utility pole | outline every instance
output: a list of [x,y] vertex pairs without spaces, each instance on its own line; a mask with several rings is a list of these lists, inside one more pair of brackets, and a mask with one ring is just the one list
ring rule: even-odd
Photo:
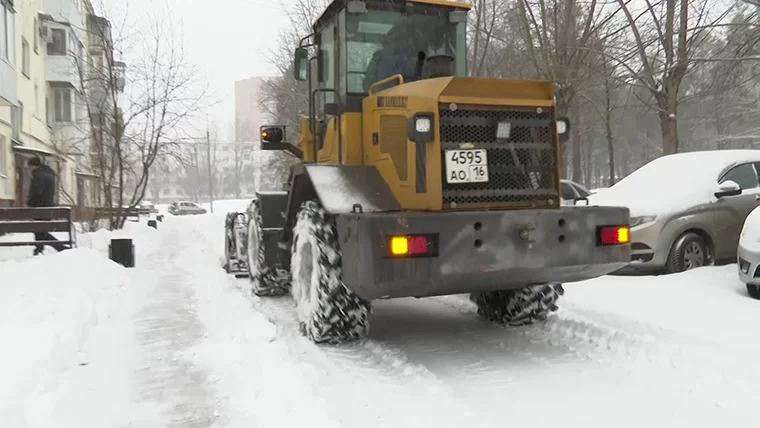
[[208,178],[209,200],[211,213],[214,213],[213,198],[213,176],[211,168],[212,165],[211,160],[211,155],[210,134],[208,128],[207,129],[206,141],[207,145],[207,158]]

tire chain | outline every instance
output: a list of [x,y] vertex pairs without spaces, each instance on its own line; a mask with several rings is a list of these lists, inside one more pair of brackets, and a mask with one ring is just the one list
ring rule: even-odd
[[262,221],[259,200],[253,199],[248,208],[248,233],[243,239],[242,245],[247,256],[248,254],[248,246],[251,234],[250,232],[252,226],[257,228],[256,235],[259,241],[255,260],[248,260],[249,277],[251,282],[252,293],[260,297],[278,297],[287,294],[290,288],[290,279],[288,271],[277,269],[267,265],[265,260],[265,249],[262,243]]
[[[309,232],[313,234],[318,246],[320,271],[318,291],[312,298],[317,299],[317,307],[309,320],[300,320],[300,331],[316,343],[338,344],[347,341],[365,338],[369,332],[369,324],[368,315],[371,311],[370,304],[349,290],[342,281],[342,260],[334,218],[328,215],[320,205],[313,201],[307,201],[302,205],[297,218],[297,223],[310,222]],[[292,252],[296,251],[299,235],[294,233]]]
[[477,304],[479,315],[491,321],[511,326],[523,326],[546,320],[549,314],[558,309],[556,302],[565,293],[562,284],[549,284],[535,285],[516,290],[499,291],[482,293],[474,293],[470,295],[470,300]]

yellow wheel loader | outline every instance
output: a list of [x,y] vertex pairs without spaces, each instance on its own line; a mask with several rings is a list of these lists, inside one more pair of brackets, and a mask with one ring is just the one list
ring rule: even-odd
[[469,293],[482,317],[508,325],[523,325],[546,319],[564,291],[561,284],[598,277],[622,268],[630,262],[629,211],[625,207],[560,206],[560,146],[567,138],[570,123],[556,116],[552,82],[467,77],[465,39],[468,4],[442,0],[334,0],[313,26],[313,34],[303,39],[295,52],[294,79],[309,82],[309,116],[301,116],[298,142],[288,141],[284,126],[261,127],[261,150],[286,150],[301,160],[292,170],[285,191],[259,192],[245,213],[229,213],[227,232],[228,272],[248,271],[254,293],[265,297],[292,293],[303,334],[315,342],[335,343],[368,336],[370,301],[378,299],[433,296]]

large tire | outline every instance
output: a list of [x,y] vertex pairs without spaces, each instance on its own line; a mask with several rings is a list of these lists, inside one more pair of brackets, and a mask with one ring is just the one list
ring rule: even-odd
[[749,296],[755,299],[759,299],[760,301],[760,286],[752,284],[746,284],[746,286]]
[[302,204],[298,213],[293,235],[291,266],[292,292],[300,325],[301,332],[313,342],[336,344],[347,341],[365,338],[369,332],[368,315],[370,311],[370,304],[356,295],[347,288],[342,281],[342,257],[334,218],[328,214],[317,202],[307,201]]
[[564,289],[561,284],[545,284],[529,286],[521,289],[480,293],[472,293],[469,298],[477,305],[479,315],[488,320],[511,326],[523,326],[546,320],[549,314],[558,309],[556,302],[564,293]]
[[231,212],[227,214],[225,222],[225,257],[224,268],[227,273],[230,273],[230,260],[233,253],[234,255],[235,249],[234,224],[237,213]]
[[689,232],[679,237],[673,245],[668,256],[666,268],[668,273],[675,273],[682,272],[704,266],[709,265],[709,254],[703,238],[695,233]]
[[287,294],[289,282],[286,274],[268,265],[265,260],[265,249],[262,237],[262,219],[260,209],[260,201],[254,198],[248,208],[248,219],[249,217],[247,239],[244,245],[246,249],[249,277],[253,294],[262,297],[275,297]]

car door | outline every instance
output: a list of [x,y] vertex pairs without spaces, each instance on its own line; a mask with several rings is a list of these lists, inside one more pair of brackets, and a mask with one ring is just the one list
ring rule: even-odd
[[735,258],[739,237],[744,221],[751,211],[760,204],[760,183],[758,171],[760,167],[760,162],[748,162],[734,166],[719,179],[718,184],[731,180],[737,183],[743,189],[740,195],[723,197],[717,200],[714,206],[714,220],[715,230],[713,235],[715,239],[716,258],[720,259]]

